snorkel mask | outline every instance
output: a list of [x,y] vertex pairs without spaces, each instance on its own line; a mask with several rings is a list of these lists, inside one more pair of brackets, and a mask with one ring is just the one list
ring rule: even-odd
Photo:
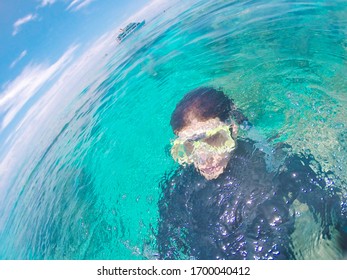
[[180,137],[174,140],[171,152],[173,159],[182,165],[185,164],[190,164],[198,160],[201,155],[217,154],[221,155],[222,154],[229,153],[235,149],[236,145],[235,140],[232,138],[230,130],[230,125],[224,124],[208,130],[204,132],[195,134],[191,137]]

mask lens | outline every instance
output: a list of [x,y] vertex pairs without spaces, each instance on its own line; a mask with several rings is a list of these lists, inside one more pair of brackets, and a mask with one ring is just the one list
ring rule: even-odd
[[229,131],[229,127],[220,127],[222,128],[217,128],[211,131],[204,132],[204,133],[185,140],[179,138],[174,141],[174,144],[171,150],[171,153],[174,159],[181,164],[186,163],[191,163],[197,161],[203,160],[203,158],[208,157],[217,153],[228,153],[235,148],[235,142],[232,138]]
[[188,160],[187,153],[186,155],[184,144],[180,143],[174,143],[173,147],[171,149],[171,154],[173,158],[181,164],[187,161]]
[[211,146],[218,148],[224,146],[226,142],[228,139],[225,134],[221,132],[218,132],[214,134],[210,136],[209,136],[202,140],[205,144],[206,143]]
[[183,145],[184,145],[184,150],[187,156],[191,156],[193,152],[194,148],[194,144],[190,141],[188,140],[186,141],[185,141]]

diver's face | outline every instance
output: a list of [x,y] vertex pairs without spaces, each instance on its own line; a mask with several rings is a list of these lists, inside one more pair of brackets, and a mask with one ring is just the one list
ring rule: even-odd
[[[208,180],[216,179],[223,173],[230,159],[231,153],[229,152],[217,153],[212,150],[211,151],[204,149],[197,149],[194,153],[194,158],[193,163],[195,167],[200,173],[203,176]],[[200,134],[225,124],[218,118],[215,118],[204,121],[200,121],[196,119],[191,119],[188,125],[181,130],[177,133],[179,137],[186,138],[193,138],[196,134]]]

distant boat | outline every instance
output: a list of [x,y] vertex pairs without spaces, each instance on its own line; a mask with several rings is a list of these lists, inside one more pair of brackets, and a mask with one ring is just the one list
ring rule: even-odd
[[117,40],[119,43],[123,41],[131,34],[140,28],[145,24],[145,20],[141,21],[143,22],[133,22],[128,24],[124,29],[120,29],[120,33],[117,37]]

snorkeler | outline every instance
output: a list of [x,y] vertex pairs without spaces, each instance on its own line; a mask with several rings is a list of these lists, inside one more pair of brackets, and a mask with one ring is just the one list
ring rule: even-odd
[[[250,127],[247,119],[235,106],[232,100],[221,91],[210,88],[198,88],[185,95],[172,114],[171,125],[176,136],[171,151],[172,157],[180,164],[180,168],[162,184],[163,193],[159,203],[160,216],[157,239],[160,259],[295,259],[296,255],[291,236],[295,228],[295,202],[298,201],[312,212],[321,230],[320,235],[327,239],[331,238],[331,231],[336,230],[345,235],[346,225],[346,210],[341,209],[340,199],[332,189],[327,190],[324,179],[319,179],[309,165],[313,158],[308,159],[298,155],[286,156],[279,170],[275,172],[267,169],[264,152],[256,148],[253,141],[249,139],[237,139],[238,127]],[[341,247],[346,245],[341,237]]]

